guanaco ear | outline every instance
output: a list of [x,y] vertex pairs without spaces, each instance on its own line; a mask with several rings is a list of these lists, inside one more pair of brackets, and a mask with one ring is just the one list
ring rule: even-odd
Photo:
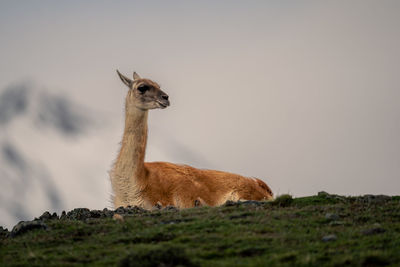
[[116,70],[119,76],[122,81],[126,86],[131,87],[131,86],[133,82],[132,80],[123,75],[117,70]]
[[133,76],[134,80],[137,80],[142,78],[135,72],[134,71]]

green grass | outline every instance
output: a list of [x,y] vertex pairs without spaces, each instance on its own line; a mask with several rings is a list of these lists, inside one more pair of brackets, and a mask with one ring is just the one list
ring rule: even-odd
[[[370,201],[366,198],[356,197],[343,197],[320,194],[318,196],[295,198],[287,195],[279,197],[274,201],[257,205],[249,203],[234,203],[221,207],[212,208],[206,207],[175,211],[156,211],[125,217],[123,222],[110,219],[91,219],[84,221],[58,220],[47,221],[50,230],[35,230],[13,238],[4,238],[0,240],[0,266],[38,265],[43,266],[97,265],[104,266],[258,266],[400,266],[400,197],[393,197],[383,200]],[[326,242],[322,241],[323,236],[336,234],[337,240]],[[325,217],[328,212],[339,216],[339,220],[330,220]],[[368,229],[379,228],[384,231],[368,233]]]

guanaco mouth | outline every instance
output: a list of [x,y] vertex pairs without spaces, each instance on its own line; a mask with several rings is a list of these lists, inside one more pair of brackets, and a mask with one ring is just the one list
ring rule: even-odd
[[163,103],[159,101],[155,101],[160,105],[161,108],[165,108],[169,106],[169,105],[168,101],[167,103]]

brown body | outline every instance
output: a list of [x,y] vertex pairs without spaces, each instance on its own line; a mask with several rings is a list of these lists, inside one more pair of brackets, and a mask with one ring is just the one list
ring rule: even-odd
[[229,200],[268,200],[273,198],[272,190],[262,181],[255,178],[248,178],[235,174],[211,170],[201,170],[185,165],[180,165],[164,162],[144,163],[144,159],[147,139],[147,125],[148,109],[164,108],[169,105],[168,96],[160,90],[158,84],[146,79],[141,79],[135,72],[133,81],[118,73],[122,81],[130,88],[126,101],[126,109],[125,128],[120,152],[110,174],[114,196],[113,201],[115,207],[136,205],[148,209],[159,203],[164,206],[171,205],[181,208],[188,208],[200,205],[218,206]]

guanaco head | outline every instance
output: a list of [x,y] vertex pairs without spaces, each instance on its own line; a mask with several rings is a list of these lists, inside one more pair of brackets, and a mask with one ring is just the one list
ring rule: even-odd
[[126,100],[127,107],[130,108],[136,107],[142,110],[146,110],[159,108],[164,109],[170,105],[169,96],[161,90],[159,85],[155,82],[148,79],[144,79],[139,76],[135,71],[133,74],[133,80],[130,79],[123,75],[117,70],[118,75],[122,81],[129,89]]

